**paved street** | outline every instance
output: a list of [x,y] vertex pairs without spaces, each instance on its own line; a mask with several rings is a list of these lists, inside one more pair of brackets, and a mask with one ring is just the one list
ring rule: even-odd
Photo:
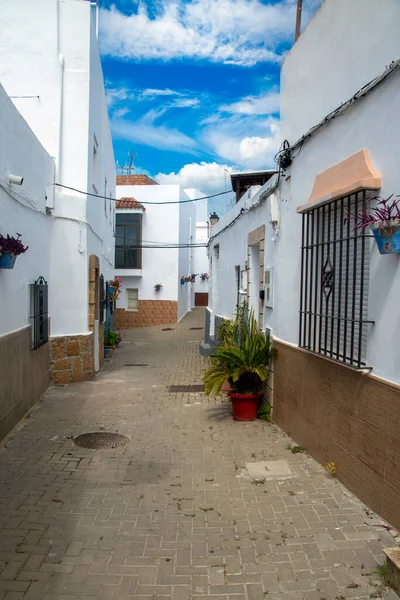
[[[156,327],[125,332],[119,350],[94,381],[52,388],[4,443],[0,453],[0,597],[9,600],[70,600],[77,598],[163,600],[335,600],[382,597],[393,600],[398,596],[382,587],[377,565],[383,563],[382,548],[399,544],[378,516],[371,513],[309,456],[303,453],[293,454],[287,449],[291,440],[273,425],[260,421],[249,423],[233,422],[227,399],[206,399],[201,393],[169,392],[166,386],[200,384],[205,361],[197,353],[203,331],[189,328],[203,326],[203,309],[198,309],[169,331]],[[83,433],[103,430],[121,433],[129,438],[129,444],[112,450],[91,450],[78,447],[71,438]],[[265,478],[252,474],[252,464],[270,460]]]

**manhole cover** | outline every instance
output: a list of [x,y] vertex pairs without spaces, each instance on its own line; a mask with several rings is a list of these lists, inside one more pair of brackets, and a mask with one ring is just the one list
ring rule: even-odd
[[150,364],[138,363],[129,363],[122,365],[125,367],[148,367],[149,365]]
[[171,331],[175,329],[173,328],[165,328],[161,329],[161,331]]
[[117,433],[99,432],[95,432],[91,433],[87,433],[77,436],[73,441],[79,446],[90,449],[109,449],[128,444],[129,440],[126,436]]
[[193,385],[172,385],[168,387],[168,391],[172,393],[175,392],[203,392],[204,390],[204,385],[200,384],[197,384]]
[[189,330],[202,330],[205,328],[201,327],[193,327],[189,328]]

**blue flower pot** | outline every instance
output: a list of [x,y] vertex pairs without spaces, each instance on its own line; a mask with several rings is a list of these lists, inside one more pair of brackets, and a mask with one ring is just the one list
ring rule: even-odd
[[0,269],[13,269],[17,256],[13,254],[7,252],[2,255],[0,255]]
[[396,221],[385,222],[384,226],[377,224],[372,226],[372,231],[376,241],[380,254],[389,254],[400,253],[400,224]]
[[183,279],[182,278],[180,282],[182,286],[183,285],[185,284],[185,280]]

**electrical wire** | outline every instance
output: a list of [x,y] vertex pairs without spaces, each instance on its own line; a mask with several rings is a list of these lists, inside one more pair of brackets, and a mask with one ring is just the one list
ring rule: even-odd
[[[143,201],[137,201],[141,204],[152,205],[159,205],[180,204],[192,202],[199,201],[220,196],[224,195],[226,193],[225,191],[219,193],[192,199],[176,201],[157,202]],[[69,186],[64,185],[59,183],[54,183],[54,185],[59,187],[80,193],[87,196],[97,197],[103,200],[110,200],[118,203],[119,199],[103,195],[93,193],[85,191]]]

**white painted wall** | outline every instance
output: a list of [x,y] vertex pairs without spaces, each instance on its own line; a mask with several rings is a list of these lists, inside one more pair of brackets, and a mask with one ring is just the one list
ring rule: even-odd
[[[153,300],[157,299],[178,301],[178,289],[179,277],[178,266],[179,252],[177,248],[142,248],[142,267],[140,276],[129,275],[127,270],[116,270],[116,275],[121,276],[123,280],[121,293],[117,303],[117,308],[127,308],[127,288],[138,288],[139,300]],[[179,237],[179,204],[162,205],[158,202],[179,201],[180,189],[178,185],[118,186],[116,188],[117,198],[128,197],[133,197],[139,202],[153,201],[156,205],[146,204],[142,219],[142,241],[144,245],[155,242],[161,244],[177,244]],[[161,283],[164,287],[160,292],[156,293],[153,286],[157,283]],[[132,209],[117,209],[118,213],[126,212],[131,213]]]
[[[281,71],[281,103],[282,139],[288,139],[292,144],[311,127],[353,95],[356,91],[382,72],[386,65],[399,58],[400,52],[397,32],[400,21],[400,3],[396,0],[324,0],[322,4],[284,60]],[[384,31],[384,36],[377,34]]]
[[[50,291],[53,284],[49,281],[50,263],[49,240],[50,236],[50,218],[46,215],[45,198],[46,192],[52,184],[54,175],[54,162],[42,146],[0,85],[0,231],[2,235],[21,233],[24,245],[28,245],[29,249],[17,258],[13,271],[0,269],[0,336],[13,332],[29,325],[29,285],[42,276],[50,282]],[[9,173],[24,177],[23,186],[8,185]]]
[[[104,194],[106,178],[108,195],[115,196],[115,173],[113,151],[106,107],[104,88],[92,8],[89,2],[70,0],[39,0],[25,5],[22,12],[18,3],[6,3],[2,9],[2,35],[0,39],[0,78],[9,96],[24,96],[13,101],[48,152],[56,159],[56,182],[93,193],[93,140],[95,134],[98,142],[98,193]],[[113,209],[104,211],[104,201],[56,187],[55,199],[49,196],[48,205],[52,207],[54,220],[51,235],[51,254],[50,277],[53,284],[50,302],[52,316],[52,336],[86,333],[88,329],[88,265],[90,253],[100,257],[100,269],[106,278],[112,277],[114,248],[113,229]]]
[[[400,179],[396,149],[400,133],[400,74],[396,73],[346,113],[331,122],[305,142],[301,152],[281,180],[278,194],[280,207],[280,228],[277,235],[270,223],[267,200],[256,210],[243,215],[234,225],[212,241],[212,245],[220,244],[219,294],[212,291],[211,307],[215,314],[228,317],[233,314],[235,299],[233,267],[246,261],[246,233],[265,222],[266,228],[265,267],[274,267],[274,308],[264,311],[264,324],[272,329],[277,338],[297,345],[300,278],[301,216],[295,213],[297,207],[305,204],[311,192],[317,174],[345,159],[363,148],[367,148],[374,165],[382,175],[381,196],[400,193]],[[282,75],[283,136],[292,131],[292,139],[300,136],[329,110],[329,95],[332,80],[335,84],[333,105],[345,101],[375,75],[382,71],[394,56],[393,42],[397,39],[397,26],[400,16],[398,3],[387,0],[381,3],[357,0],[342,2],[326,0],[285,60]],[[373,242],[371,248],[369,303],[369,318],[375,321],[368,338],[367,363],[372,366],[374,374],[400,384],[398,339],[400,335],[400,318],[398,308],[400,293],[400,262],[397,256],[381,256]],[[213,234],[217,233],[237,215],[243,203],[242,199],[215,227]],[[360,21],[364,33],[374,30],[385,19],[385,35],[378,44],[375,35],[360,35]],[[322,69],[321,53],[331,58]],[[354,13],[354,6],[370,9]],[[353,56],[345,63],[339,58]],[[352,87],[349,73],[354,75]],[[362,80],[355,76],[362,72]],[[354,47],[354,37],[359,43]],[[328,30],[330,35],[321,35]]]
[[[178,322],[182,319],[186,313],[190,311],[195,305],[194,292],[195,294],[195,284],[187,283],[180,285],[180,277],[183,275],[188,275],[193,273],[197,273],[194,256],[195,249],[191,248],[180,248],[179,253],[179,263],[178,302]],[[181,245],[187,243],[194,244],[196,236],[196,202],[186,202],[189,198],[185,192],[181,189],[180,200],[185,201],[179,205],[179,241]]]

